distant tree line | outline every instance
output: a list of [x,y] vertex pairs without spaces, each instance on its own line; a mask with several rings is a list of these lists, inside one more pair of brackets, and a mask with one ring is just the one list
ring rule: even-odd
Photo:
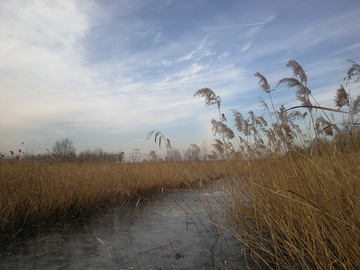
[[167,162],[171,161],[175,162],[186,161],[195,161],[215,159],[212,155],[207,155],[207,147],[204,141],[200,147],[195,144],[191,144],[188,148],[182,150],[171,147],[168,147],[165,155],[159,156],[155,150],[150,151],[148,155],[140,152],[140,149],[133,149],[133,152],[128,154],[128,158],[126,158],[124,152],[121,151],[117,152],[107,152],[99,147],[92,149],[88,148],[78,153],[77,152],[72,139],[66,138],[55,142],[55,143],[51,149],[46,149],[47,152],[36,155],[30,154],[26,151],[19,149],[16,151],[10,151],[7,153],[0,154],[0,159],[11,160],[33,161],[39,163],[48,162],[46,163],[71,162],[100,162],[100,161],[121,163],[126,162],[136,163],[143,162]]
[[[150,151],[148,155],[140,152],[140,149],[133,149],[133,152],[128,154],[127,160],[123,151],[115,152],[107,152],[99,147],[92,149],[88,148],[78,153],[72,140],[67,138],[55,142],[51,150],[46,148],[46,152],[38,155],[29,154],[27,150],[18,149],[17,151],[9,151],[9,154],[5,153],[0,155],[0,159],[31,161],[39,163],[78,162],[100,162],[100,161],[121,163],[126,162],[136,163],[143,162],[167,162],[171,161],[175,162],[186,161],[196,161],[214,159],[212,156],[207,154],[207,147],[204,141],[200,147],[196,144],[192,144],[187,148],[182,150],[174,148],[169,144],[165,155],[159,156],[155,150]],[[26,149],[26,145],[22,142],[22,143]]]
[[115,162],[120,163],[124,161],[125,156],[124,152],[120,151],[116,153],[113,152],[111,153],[105,151],[99,147],[92,150],[89,148],[77,154],[77,153],[72,140],[66,138],[59,141],[56,141],[54,145],[51,150],[47,149],[45,153],[36,155],[30,154],[20,149],[17,151],[9,151],[10,154],[0,154],[0,159],[10,159],[26,161],[41,162],[99,162],[97,161]]

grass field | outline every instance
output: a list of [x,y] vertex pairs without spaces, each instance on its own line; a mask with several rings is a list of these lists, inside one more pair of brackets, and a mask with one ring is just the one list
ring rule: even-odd
[[223,161],[203,162],[167,162],[145,163],[121,163],[109,162],[71,163],[67,162],[57,163],[42,163],[24,162],[16,160],[3,160],[0,165],[0,230],[4,233],[14,234],[27,225],[34,225],[63,222],[83,217],[95,208],[105,205],[120,204],[125,203],[132,199],[149,196],[160,192],[190,187],[198,187],[209,181],[225,176],[229,176],[237,170],[235,164]]

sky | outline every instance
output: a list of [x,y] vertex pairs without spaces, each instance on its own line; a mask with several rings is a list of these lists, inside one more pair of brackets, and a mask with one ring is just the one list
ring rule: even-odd
[[[210,151],[214,139],[211,129],[211,119],[219,116],[215,106],[206,107],[204,98],[192,96],[199,89],[208,87],[222,98],[222,112],[227,116],[229,128],[234,127],[231,109],[236,109],[247,117],[248,111],[253,110],[258,115],[262,114],[258,97],[268,101],[268,97],[259,87],[255,73],[259,72],[266,77],[274,90],[272,94],[276,108],[284,104],[286,108],[301,104],[296,99],[294,89],[288,89],[284,86],[276,87],[278,80],[294,75],[286,65],[290,60],[295,60],[302,66],[308,77],[308,86],[321,105],[334,108],[334,95],[351,65],[347,58],[360,64],[360,0],[354,0],[228,0],[224,1],[210,0],[130,0],[112,1],[108,0],[80,1],[0,0],[0,152],[4,154],[20,149],[35,154],[44,153],[53,146],[55,142],[64,138],[71,139],[78,153],[88,148],[101,148],[105,151],[131,153],[135,148],[145,154],[152,150],[162,151],[154,141],[154,137],[146,141],[147,134],[153,130],[160,130],[176,149],[186,149],[192,144],[207,144]],[[360,84],[353,84],[351,90],[353,96],[360,94]]]

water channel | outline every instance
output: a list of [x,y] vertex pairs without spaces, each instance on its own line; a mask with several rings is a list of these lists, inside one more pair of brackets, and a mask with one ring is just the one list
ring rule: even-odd
[[218,210],[218,205],[214,203],[214,198],[221,197],[221,191],[202,190],[195,193],[191,191],[165,192],[139,204],[130,204],[126,206],[106,208],[95,211],[88,220],[80,224],[38,229],[31,232],[26,232],[9,242],[0,244],[0,269],[148,269],[248,269],[241,251],[242,245],[230,234],[204,220],[214,220],[214,216],[208,214],[206,205]]

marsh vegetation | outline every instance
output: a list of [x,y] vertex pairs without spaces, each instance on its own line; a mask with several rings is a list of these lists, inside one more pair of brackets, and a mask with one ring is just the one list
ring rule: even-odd
[[[71,219],[80,219],[102,205],[120,204],[133,200],[138,201],[147,196],[169,190],[200,187],[210,181],[221,178],[229,179],[223,189],[223,200],[217,200],[226,215],[217,217],[218,212],[209,210],[210,215],[216,216],[216,222],[209,220],[212,224],[229,232],[244,245],[244,252],[248,259],[262,268],[285,269],[356,269],[360,264],[360,139],[358,116],[360,109],[360,96],[352,97],[350,90],[360,79],[360,66],[353,61],[344,82],[334,94],[335,108],[323,107],[316,101],[309,88],[306,73],[298,63],[292,60],[286,65],[293,70],[293,77],[280,79],[277,87],[285,86],[294,90],[299,106],[286,109],[283,104],[276,110],[273,98],[274,92],[264,75],[256,72],[260,87],[268,100],[260,99],[265,113],[257,117],[251,110],[246,118],[238,110],[233,110],[235,132],[228,125],[226,116],[221,107],[222,99],[209,88],[199,89],[194,96],[205,98],[205,106],[217,106],[217,117],[211,120],[212,130],[216,137],[211,153],[207,154],[206,160],[188,161],[179,161],[179,157],[171,158],[174,154],[170,141],[159,131],[150,132],[147,139],[154,138],[156,143],[165,145],[169,158],[161,163],[155,156],[153,162],[135,163],[120,163],[101,161],[84,162],[80,159],[61,162],[35,162],[13,158],[3,159],[0,165],[1,174],[0,193],[0,229],[11,236],[31,225],[65,222]],[[197,145],[192,145],[193,153],[199,156]]]
[[360,108],[360,96],[353,98],[350,92],[351,83],[360,81],[360,65],[350,60],[351,66],[345,78],[345,87],[341,84],[335,95],[335,109],[320,106],[307,85],[307,77],[305,71],[297,62],[292,60],[286,65],[293,70],[293,77],[281,79],[277,86],[284,85],[290,89],[294,88],[301,105],[286,110],[284,105],[275,110],[270,86],[265,76],[256,73],[261,88],[268,96],[268,103],[261,99],[261,105],[265,111],[265,115],[257,116],[251,110],[247,119],[240,112],[233,110],[236,130],[240,133],[238,139],[226,124],[226,117],[221,111],[221,98],[208,88],[198,90],[194,95],[204,97],[206,106],[217,104],[220,119],[211,121],[214,133],[221,137],[215,144],[214,156],[244,161],[248,161],[236,178],[232,179],[229,189],[225,190],[225,197],[231,202],[224,205],[233,235],[246,246],[248,254],[258,266],[279,269],[356,269],[360,264],[360,174],[360,137],[358,115]]

